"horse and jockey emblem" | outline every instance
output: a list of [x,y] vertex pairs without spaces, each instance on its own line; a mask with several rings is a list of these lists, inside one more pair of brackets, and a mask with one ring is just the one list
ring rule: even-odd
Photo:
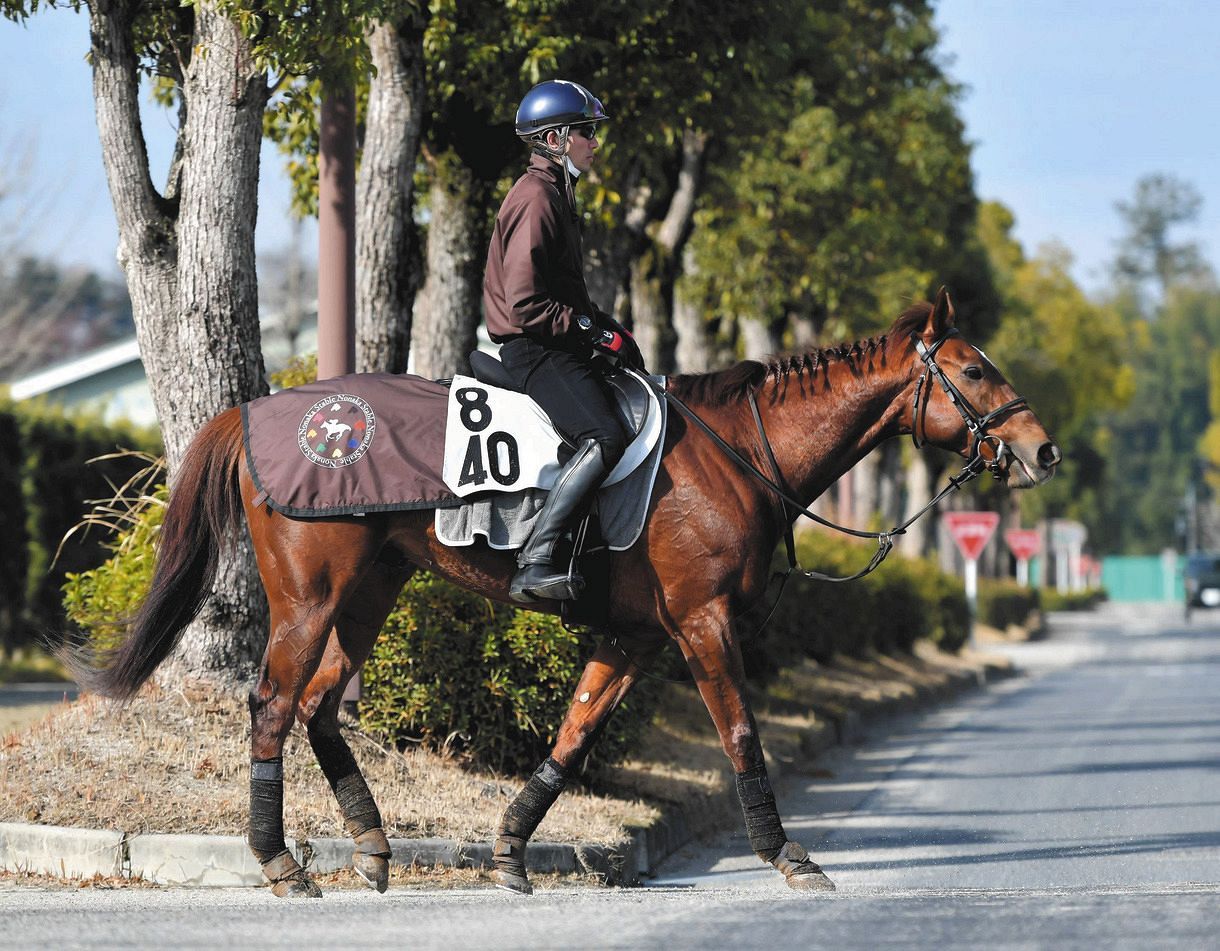
[[347,394],[336,394],[315,402],[303,418],[298,429],[298,446],[307,459],[319,466],[334,468],[349,466],[364,456],[372,442],[376,427],[376,418],[369,404],[358,396]]

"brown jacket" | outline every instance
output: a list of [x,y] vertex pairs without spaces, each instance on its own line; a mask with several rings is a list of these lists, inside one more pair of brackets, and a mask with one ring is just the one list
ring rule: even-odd
[[[484,281],[484,311],[490,339],[500,344],[521,333],[566,349],[583,350],[583,343],[575,339],[574,320],[582,314],[597,318],[583,277],[583,251],[576,212],[565,193],[563,168],[544,157],[534,154],[524,175],[510,189],[497,216],[488,253]],[[572,327],[573,338],[563,339]]]

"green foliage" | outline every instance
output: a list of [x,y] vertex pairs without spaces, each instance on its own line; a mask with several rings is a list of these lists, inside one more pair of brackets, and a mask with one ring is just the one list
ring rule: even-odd
[[981,206],[976,230],[990,262],[1005,313],[998,329],[986,348],[1062,447],[1065,457],[1055,481],[1022,498],[1022,512],[1028,522],[1045,516],[1077,519],[1094,527],[1093,541],[1104,541],[1103,494],[1111,459],[1109,431],[1101,423],[1104,413],[1122,410],[1134,399],[1136,368],[1130,360],[1133,337],[1114,306],[1090,300],[1070,276],[1071,256],[1062,246],[1048,245],[1030,260],[1010,234],[1015,223],[1011,211],[995,202]]
[[1093,589],[1081,592],[1069,592],[1061,593],[1051,588],[1042,589],[1041,598],[1043,609],[1047,611],[1082,611],[1091,610],[1101,603],[1107,600],[1108,596],[1104,589]]
[[[24,614],[30,553],[26,522],[27,510],[23,488],[22,467],[18,458],[0,466],[0,530],[3,534],[4,544],[0,546],[0,643],[12,645],[28,639]],[[11,406],[0,408],[0,444],[11,447],[22,447],[18,416]]]
[[1206,272],[1198,245],[1193,242],[1172,242],[1169,231],[1176,226],[1194,222],[1198,218],[1203,202],[1202,197],[1192,184],[1171,175],[1154,174],[1143,177],[1136,183],[1135,194],[1131,202],[1119,202],[1115,205],[1127,227],[1115,264],[1115,275],[1138,290],[1147,282],[1156,281],[1162,301],[1171,287]]
[[[408,582],[365,667],[361,720],[364,727],[393,741],[420,740],[432,746],[457,750],[484,766],[524,773],[533,770],[550,751],[591,647],[550,616],[517,611],[463,591],[431,575],[419,573]],[[622,755],[651,716],[651,692],[639,688],[616,714],[593,752],[597,759],[607,761]]]
[[1214,418],[1209,407],[1211,385],[1209,356],[1220,349],[1220,291],[1212,284],[1173,286],[1155,321],[1135,316],[1129,324],[1132,343],[1125,358],[1135,371],[1134,396],[1125,411],[1102,416],[1097,423],[1107,440],[1098,450],[1117,463],[1107,469],[1104,505],[1096,522],[1089,525],[1106,540],[1101,550],[1150,555],[1179,542],[1176,522],[1186,490],[1197,479],[1200,462],[1200,443]]
[[285,389],[316,381],[317,377],[317,353],[312,353],[302,356],[294,356],[283,370],[272,374],[270,378],[272,385],[279,389]]
[[930,10],[922,3],[874,4],[847,1],[806,7],[785,24],[796,57],[794,74],[752,104],[757,115],[752,134],[712,169],[712,185],[697,218],[694,245],[702,279],[691,289],[713,309],[729,317],[750,315],[769,320],[799,313],[811,320],[823,338],[840,339],[879,330],[912,298],[948,275],[980,269],[962,264],[979,256],[968,244],[975,202],[963,127],[956,113],[957,88],[946,80],[933,55],[936,39]]
[[158,434],[126,425],[110,426],[91,416],[69,416],[54,408],[0,403],[0,435],[14,449],[0,479],[0,524],[5,530],[6,544],[0,558],[0,643],[14,645],[61,633],[65,619],[58,591],[66,574],[93,567],[103,560],[107,552],[96,532],[70,532],[86,513],[91,500],[107,498],[146,464],[146,459],[125,452],[130,448],[161,451]]
[[218,0],[218,9],[231,18],[251,41],[253,54],[261,68],[286,75],[315,77],[336,85],[351,84],[367,72],[371,63],[364,36],[371,24],[379,20],[393,22],[418,13],[423,3],[416,0],[330,0],[323,4],[286,0]]
[[55,658],[32,646],[28,646],[7,652],[0,648],[0,684],[17,683],[32,683],[65,682],[71,679],[62,664]]
[[83,572],[68,573],[62,588],[64,607],[69,620],[88,635],[95,649],[106,650],[117,646],[125,630],[125,621],[134,614],[148,591],[153,574],[156,542],[163,519],[168,490],[163,483],[135,499],[110,503],[100,520],[112,530],[105,547],[112,553],[100,566]]
[[978,618],[983,623],[1003,631],[1010,625],[1025,625],[1032,614],[1041,608],[1041,590],[1031,587],[1024,587],[1011,580],[981,578],[979,582],[978,597]]
[[[969,636],[969,610],[961,583],[925,559],[909,559],[892,553],[880,568],[861,580],[845,583],[829,583],[793,575],[769,625],[762,644],[746,642],[746,658],[750,675],[761,680],[804,655],[825,663],[838,654],[859,657],[875,652],[888,653],[909,652],[917,640],[927,637],[944,650],[957,651]],[[802,567],[837,576],[849,575],[866,565],[872,552],[868,547],[825,532],[805,532],[798,541],[798,556]]]

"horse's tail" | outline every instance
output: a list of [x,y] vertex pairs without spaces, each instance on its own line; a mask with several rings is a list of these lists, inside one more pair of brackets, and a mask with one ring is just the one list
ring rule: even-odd
[[118,647],[97,657],[86,648],[70,653],[66,659],[81,686],[90,691],[123,700],[131,698],[175,648],[188,624],[199,614],[215,580],[220,556],[242,513],[237,475],[243,441],[240,410],[236,408],[224,412],[205,424],[189,446],[177,470],[161,526],[153,575],[149,592],[127,627],[126,637]]

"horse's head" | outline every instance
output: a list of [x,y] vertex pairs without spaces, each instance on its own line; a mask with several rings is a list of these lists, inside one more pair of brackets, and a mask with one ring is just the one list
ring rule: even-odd
[[955,328],[953,304],[943,287],[922,326],[914,325],[910,328],[917,356],[913,367],[914,389],[909,411],[909,427],[916,445],[929,443],[958,453],[990,471],[1011,488],[1027,488],[1050,480],[1061,458],[1060,450],[1027,404],[983,352],[963,339]]

